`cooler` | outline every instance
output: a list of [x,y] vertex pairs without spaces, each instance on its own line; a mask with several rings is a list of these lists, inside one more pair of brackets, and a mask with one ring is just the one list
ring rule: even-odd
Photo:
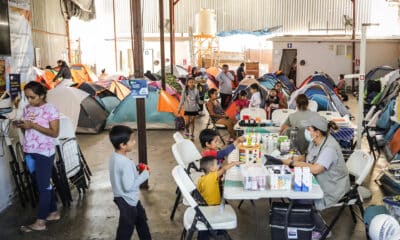
[[288,203],[273,202],[270,212],[269,220],[270,224],[271,234],[271,239],[289,239],[308,240],[312,240],[312,232],[315,226],[313,218],[313,209],[312,205],[300,205],[294,204],[291,210],[288,218],[288,222],[287,231],[285,231],[286,216],[289,205]]

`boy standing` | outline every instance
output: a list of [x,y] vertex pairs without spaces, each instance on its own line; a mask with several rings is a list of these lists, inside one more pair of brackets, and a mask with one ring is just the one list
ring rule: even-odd
[[146,169],[139,173],[134,162],[127,157],[127,153],[132,151],[135,144],[135,138],[132,129],[126,126],[116,125],[110,131],[109,136],[110,140],[113,145],[115,150],[112,154],[109,161],[109,167],[110,179],[114,197],[114,201],[118,207],[120,212],[119,222],[116,239],[119,240],[131,239],[135,227],[135,225],[140,239],[150,240],[151,238],[146,215],[145,210],[141,204],[139,198],[140,191],[139,186],[148,179],[149,173]]

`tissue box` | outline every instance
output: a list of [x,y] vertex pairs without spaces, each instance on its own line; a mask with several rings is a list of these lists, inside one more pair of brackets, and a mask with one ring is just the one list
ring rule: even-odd
[[245,190],[260,191],[265,190],[266,188],[266,179],[267,173],[265,167],[261,164],[256,164],[248,163],[250,164],[246,164],[240,165],[241,171],[243,178],[243,185]]
[[281,165],[283,166],[272,166],[268,167],[268,177],[267,177],[269,185],[271,190],[291,190],[292,182],[292,174],[287,166]]

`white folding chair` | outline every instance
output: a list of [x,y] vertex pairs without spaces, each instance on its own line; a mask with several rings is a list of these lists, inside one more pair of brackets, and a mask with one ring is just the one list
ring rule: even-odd
[[317,102],[313,100],[309,100],[308,108],[310,111],[317,112],[318,110],[318,104]]
[[261,118],[259,119],[263,120],[267,118],[265,109],[261,108],[252,108],[248,107],[250,108],[243,108],[240,113],[240,117],[242,120],[243,115],[247,115],[251,117],[250,118],[254,119],[257,118]]
[[[196,187],[188,175],[183,167],[178,165],[172,171],[173,177],[184,197],[189,203],[190,207],[185,210],[183,221],[184,221],[184,229],[180,239],[191,239],[196,231],[209,231],[213,237],[216,237],[216,230],[227,230],[237,228],[237,218],[233,208],[229,205],[225,205],[222,209],[220,205],[214,206],[199,206],[191,194],[196,191],[198,194]],[[227,239],[230,239],[229,235],[225,232]],[[188,231],[188,237],[185,236]]]
[[185,139],[181,133],[179,132],[175,132],[173,135],[173,137],[176,143],[183,141]]
[[[200,177],[204,173],[200,172],[199,161],[202,157],[200,153],[192,141],[185,139],[172,145],[172,152],[175,159],[179,166],[185,169],[185,170],[192,178],[194,182],[197,182]],[[172,211],[170,216],[170,220],[174,220],[173,219],[181,197],[181,193],[178,187],[176,191],[177,196],[176,197]],[[196,172],[190,172],[193,168]],[[184,199],[184,205],[188,205]]]
[[359,188],[369,174],[373,166],[374,161],[373,157],[366,152],[361,150],[355,150],[352,154],[346,163],[349,173],[355,177],[355,183],[351,187],[349,191],[345,194],[338,204],[337,204],[332,207],[340,207],[332,221],[327,227],[325,231],[322,235],[321,239],[325,239],[329,232],[333,227],[339,218],[343,211],[346,206],[348,206],[350,210],[354,223],[356,223],[357,219],[355,213],[353,209],[353,205],[357,205],[360,211],[362,220],[364,216],[363,199],[359,191]]
[[333,119],[334,118],[341,118],[341,116],[339,112],[331,111],[318,111],[318,114],[323,117],[327,119],[329,121]]
[[291,109],[277,109],[273,111],[272,114],[271,118],[272,122],[276,123],[280,123],[277,125],[281,126],[286,120],[290,114],[295,112],[297,110]]

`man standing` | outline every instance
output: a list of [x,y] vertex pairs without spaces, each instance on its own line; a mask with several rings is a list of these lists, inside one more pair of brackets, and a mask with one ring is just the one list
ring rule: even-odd
[[229,67],[227,64],[223,64],[222,68],[222,72],[221,72],[217,75],[216,79],[219,83],[219,89],[221,100],[221,105],[224,110],[227,108],[232,98],[232,82],[234,79],[233,75],[229,72]]
[[244,79],[245,75],[244,66],[246,65],[243,63],[242,62],[237,70],[237,74],[236,72],[238,81],[239,82]]

